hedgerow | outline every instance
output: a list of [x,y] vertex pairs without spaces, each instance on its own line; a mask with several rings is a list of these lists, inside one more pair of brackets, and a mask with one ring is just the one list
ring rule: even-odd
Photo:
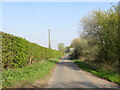
[[13,35],[2,32],[0,32],[0,33],[2,36],[2,58],[3,68],[7,68],[20,67],[26,66],[26,65],[41,61],[42,60],[50,59],[51,58],[58,57],[64,54],[58,51],[43,47],[35,43],[32,43],[22,38],[17,36],[13,36]]

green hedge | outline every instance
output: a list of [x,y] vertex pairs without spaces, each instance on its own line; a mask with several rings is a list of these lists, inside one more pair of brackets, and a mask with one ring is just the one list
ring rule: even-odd
[[58,51],[43,47],[37,44],[33,43],[30,42],[20,37],[14,36],[13,35],[2,32],[0,32],[0,33],[2,36],[2,59],[3,67],[6,68],[21,67],[26,65],[29,64],[36,62],[38,62],[42,60],[48,59],[61,56],[62,55],[64,54]]

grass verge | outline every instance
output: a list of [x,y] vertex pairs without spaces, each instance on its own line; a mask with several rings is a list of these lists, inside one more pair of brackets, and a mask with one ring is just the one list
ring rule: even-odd
[[96,67],[89,64],[84,61],[77,60],[73,60],[74,63],[80,68],[86,71],[90,72],[95,75],[108,80],[116,83],[120,85],[120,75],[118,73],[107,70],[104,70]]
[[30,83],[35,81],[37,79],[43,79],[47,77],[50,73],[55,64],[57,63],[59,59],[58,58],[54,58],[56,59],[45,60],[38,63],[35,63],[30,66],[26,66],[21,68],[9,69],[4,71],[2,74],[4,80],[3,83],[3,87],[12,87],[17,84],[18,85],[19,83],[19,86],[23,86]]

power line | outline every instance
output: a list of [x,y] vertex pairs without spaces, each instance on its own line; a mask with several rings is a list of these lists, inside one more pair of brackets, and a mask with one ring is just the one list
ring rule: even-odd
[[[35,17],[36,17],[38,22],[41,24],[40,21],[41,21],[39,17],[37,16],[32,8],[29,4],[29,3],[25,1],[27,0],[24,0],[26,5],[30,10],[31,12],[34,16]],[[48,48],[52,48],[51,47],[50,34],[50,27],[48,30]],[[43,23],[42,22],[42,24],[43,24]]]
[[29,9],[33,15],[35,18],[36,16],[36,20],[41,24],[43,24],[43,21],[42,23],[40,22],[41,20],[35,13],[31,6],[30,6],[28,2],[25,1],[27,0],[24,0],[26,5]]

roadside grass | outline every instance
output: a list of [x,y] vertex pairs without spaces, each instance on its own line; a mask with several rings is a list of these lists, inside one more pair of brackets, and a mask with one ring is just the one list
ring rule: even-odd
[[73,60],[74,63],[80,68],[86,71],[90,72],[95,75],[108,80],[116,83],[120,85],[120,75],[118,73],[107,70],[104,70],[100,68],[93,66],[88,63],[87,63],[84,61],[77,60]]
[[33,64],[29,66],[25,66],[21,68],[17,68],[5,70],[2,74],[2,78],[4,79],[3,82],[3,87],[7,88],[8,87],[12,87],[16,85],[16,84],[20,84],[20,86],[25,86],[23,85],[28,84],[35,81],[37,79],[42,79],[46,78],[47,75],[49,75],[53,67],[59,60],[58,58],[53,58],[55,59],[44,60],[40,62],[36,63]]

